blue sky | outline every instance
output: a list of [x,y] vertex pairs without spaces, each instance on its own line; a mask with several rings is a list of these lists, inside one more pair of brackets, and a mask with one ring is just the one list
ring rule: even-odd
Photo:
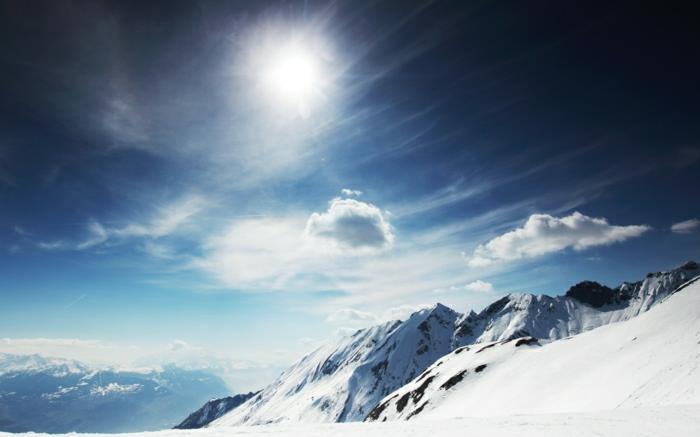
[[117,364],[146,365],[171,360],[195,366],[207,361],[228,368],[234,389],[250,389],[325,339],[441,301],[461,311],[477,309],[508,292],[560,294],[577,281],[590,278],[611,285],[698,258],[700,167],[696,27],[687,13],[666,14],[612,2],[604,7],[561,5],[556,2],[408,2],[399,8],[389,2],[306,2],[176,2],[6,3],[1,6],[0,133],[0,351],[46,353]]

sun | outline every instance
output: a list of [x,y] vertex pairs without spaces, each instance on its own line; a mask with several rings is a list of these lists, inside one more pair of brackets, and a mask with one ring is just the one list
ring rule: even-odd
[[290,41],[283,41],[277,40],[275,44],[269,42],[256,51],[254,65],[254,70],[258,80],[259,89],[267,102],[277,115],[285,114],[294,118],[301,117],[308,120],[325,100],[327,84],[329,75],[322,55],[317,46],[298,38]]
[[274,96],[289,103],[298,104],[304,103],[313,98],[320,85],[320,80],[317,62],[311,54],[300,47],[290,46],[282,49],[273,55],[263,74],[265,85]]

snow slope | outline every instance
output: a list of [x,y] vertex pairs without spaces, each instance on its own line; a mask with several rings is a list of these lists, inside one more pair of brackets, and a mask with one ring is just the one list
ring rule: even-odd
[[382,398],[415,378],[439,358],[462,346],[521,337],[529,335],[548,340],[559,339],[611,323],[628,319],[646,311],[681,284],[700,274],[700,269],[696,263],[691,262],[668,272],[651,273],[641,281],[623,284],[613,289],[590,283],[577,284],[564,296],[553,297],[527,294],[511,294],[495,302],[479,313],[460,314],[440,304],[413,314],[408,320],[392,322],[362,330],[333,344],[326,345],[301,359],[261,392],[246,403],[214,422],[209,426],[225,426],[245,424],[262,424],[292,421],[318,422],[353,421],[363,420]]
[[[584,437],[603,436],[626,437],[695,437],[700,434],[700,407],[696,405],[674,407],[659,407],[584,413],[549,415],[526,415],[506,417],[460,418],[455,419],[376,423],[286,424],[282,425],[226,427],[191,430],[170,430],[145,433],[125,434],[121,437],[355,437],[359,435],[366,437],[385,437],[390,436],[413,437],[433,437],[437,433],[442,437],[459,437],[467,435],[479,437]],[[21,437],[16,434],[5,434],[0,432],[0,437]],[[42,437],[46,435],[32,434],[26,437]],[[99,434],[84,434],[85,437],[100,436]],[[114,435],[101,435],[107,437]]]
[[605,326],[570,338],[541,345],[535,338],[529,337],[506,341],[483,344],[458,349],[441,359],[415,380],[385,398],[368,416],[368,420],[375,421],[422,418],[449,418],[467,416],[489,416],[523,414],[574,412],[690,404],[700,405],[700,278],[695,278],[647,312],[624,322]]
[[396,321],[359,331],[335,344],[325,346],[308,355],[283,373],[276,381],[246,403],[212,424],[211,426],[229,425],[238,423],[259,424],[291,420],[296,421],[320,422],[354,420],[361,420],[385,394],[411,380],[437,359],[451,351],[451,337],[459,314],[439,304],[433,308],[415,313],[405,322]]

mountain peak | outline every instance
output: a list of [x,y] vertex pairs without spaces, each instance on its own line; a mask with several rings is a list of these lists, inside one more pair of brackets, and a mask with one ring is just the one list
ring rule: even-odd
[[700,265],[696,262],[692,260],[690,260],[679,267],[679,269],[684,270],[696,270],[700,268]]
[[616,294],[614,290],[595,281],[582,281],[569,288],[569,289],[565,294],[565,296],[575,299],[580,302],[588,304],[594,308],[598,308],[610,303],[614,303],[616,296]]

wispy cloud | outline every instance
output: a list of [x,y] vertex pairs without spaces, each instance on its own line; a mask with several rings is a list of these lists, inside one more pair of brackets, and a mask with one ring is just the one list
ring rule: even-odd
[[[571,161],[600,146],[600,143],[593,143],[587,146],[575,149],[549,158],[536,165],[529,165],[522,169],[514,168],[505,175],[481,175],[470,180],[461,178],[427,195],[398,204],[390,205],[389,210],[399,218],[402,218],[435,210],[486,194],[491,190],[517,182],[550,169]],[[509,162],[501,163],[503,167],[515,166],[519,163],[520,157]],[[617,172],[618,178],[629,173]]]
[[378,318],[375,314],[368,312],[348,308],[344,308],[335,311],[328,316],[326,320],[329,322],[334,323],[363,322],[361,323],[367,322],[372,323],[376,322]]
[[62,308],[65,310],[69,309],[74,306],[78,303],[85,299],[87,296],[87,294],[81,294],[81,295],[67,304]]
[[347,188],[343,188],[342,190],[341,188],[341,193],[343,196],[350,197],[357,197],[362,196],[363,192],[359,190],[355,190]]
[[[150,219],[140,223],[132,222],[122,226],[106,226],[94,219],[89,221],[86,227],[88,236],[79,241],[59,240],[37,242],[35,246],[48,251],[75,250],[79,251],[91,249],[107,243],[116,242],[131,238],[144,238],[150,240],[155,240],[169,236],[179,231],[207,206],[207,202],[203,197],[196,195],[190,195],[173,202],[157,207],[153,215]],[[144,247],[146,252],[160,258],[166,258],[166,246],[156,244],[151,241],[147,241]],[[15,232],[21,235],[31,235],[21,228],[16,227]]]
[[688,234],[693,232],[700,227],[700,219],[695,218],[676,223],[671,226],[671,231],[675,233],[682,234]]

